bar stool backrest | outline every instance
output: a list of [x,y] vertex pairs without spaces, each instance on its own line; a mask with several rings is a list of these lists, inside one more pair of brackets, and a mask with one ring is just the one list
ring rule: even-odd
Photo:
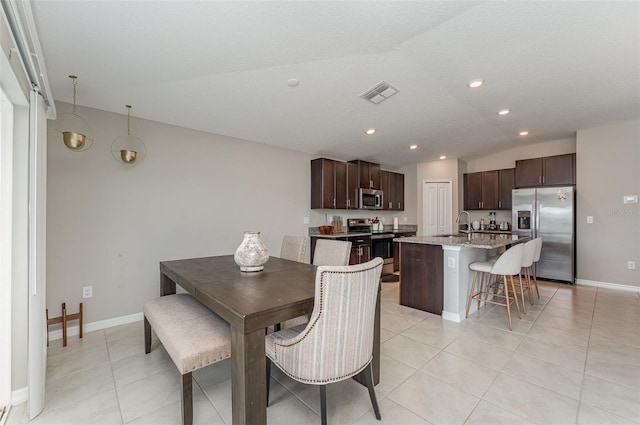
[[538,240],[534,239],[524,243],[524,249],[522,261],[522,267],[525,268],[531,267],[533,265],[535,253],[537,245],[537,241]]
[[504,252],[493,265],[491,273],[495,275],[512,276],[520,273],[525,244],[520,243],[511,247]]
[[541,250],[543,242],[543,239],[541,238],[535,238],[537,239],[532,240],[536,242],[536,247],[533,260],[534,263],[539,261],[540,260]]

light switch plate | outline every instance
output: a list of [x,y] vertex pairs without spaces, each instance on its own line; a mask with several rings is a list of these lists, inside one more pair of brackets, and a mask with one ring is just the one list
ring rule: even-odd
[[309,217],[303,217],[303,224],[309,224],[310,220]]
[[593,224],[594,220],[593,216],[587,216],[586,218],[586,222],[589,224]]
[[636,195],[624,195],[623,198],[623,202],[626,204],[634,203],[638,203],[638,196]]

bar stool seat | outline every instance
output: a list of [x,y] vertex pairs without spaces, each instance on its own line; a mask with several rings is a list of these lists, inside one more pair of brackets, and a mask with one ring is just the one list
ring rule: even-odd
[[[524,244],[516,244],[504,252],[496,262],[485,261],[472,263],[469,267],[474,273],[468,299],[466,311],[466,317],[468,318],[470,308],[472,300],[477,299],[479,309],[481,302],[504,306],[507,310],[509,329],[512,330],[512,324],[510,308],[512,301],[515,303],[519,319],[521,314],[513,279],[514,274],[520,276],[521,267],[524,248]],[[491,282],[491,276],[495,276],[495,282]],[[475,292],[476,283],[478,283],[478,292]],[[484,275],[488,274],[486,285]],[[504,302],[497,301],[497,299],[504,299]],[[502,293],[498,292],[502,285]]]

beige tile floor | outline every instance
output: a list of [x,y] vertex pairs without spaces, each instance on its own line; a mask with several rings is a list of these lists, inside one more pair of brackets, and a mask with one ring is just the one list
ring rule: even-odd
[[[501,307],[484,307],[461,324],[443,321],[440,317],[398,305],[398,283],[383,283],[381,381],[376,390],[384,421],[375,421],[366,389],[351,380],[329,386],[327,393],[329,422],[336,424],[640,424],[640,295],[636,293],[546,283],[541,286],[541,298],[521,320],[514,318],[514,331],[508,332],[505,308]],[[9,416],[7,424],[180,424],[179,374],[163,348],[158,344],[149,356],[143,353],[143,328],[140,322],[87,334],[82,341],[72,337],[67,348],[61,348],[61,341],[54,341],[49,349],[46,406],[42,414],[30,422],[25,418],[26,405],[15,406]],[[268,420],[271,424],[319,424],[319,396],[316,388],[294,382],[274,368]],[[229,362],[225,361],[194,373],[194,415],[196,424],[231,424],[231,392]]]

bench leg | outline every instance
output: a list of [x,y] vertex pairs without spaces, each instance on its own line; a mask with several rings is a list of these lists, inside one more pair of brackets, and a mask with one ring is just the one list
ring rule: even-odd
[[152,340],[151,331],[151,326],[146,317],[145,315],[144,320],[144,328],[145,350],[145,354],[149,354],[151,350],[151,344]]
[[190,372],[183,375],[181,379],[182,407],[182,425],[193,425],[193,411],[192,388],[192,373]]

